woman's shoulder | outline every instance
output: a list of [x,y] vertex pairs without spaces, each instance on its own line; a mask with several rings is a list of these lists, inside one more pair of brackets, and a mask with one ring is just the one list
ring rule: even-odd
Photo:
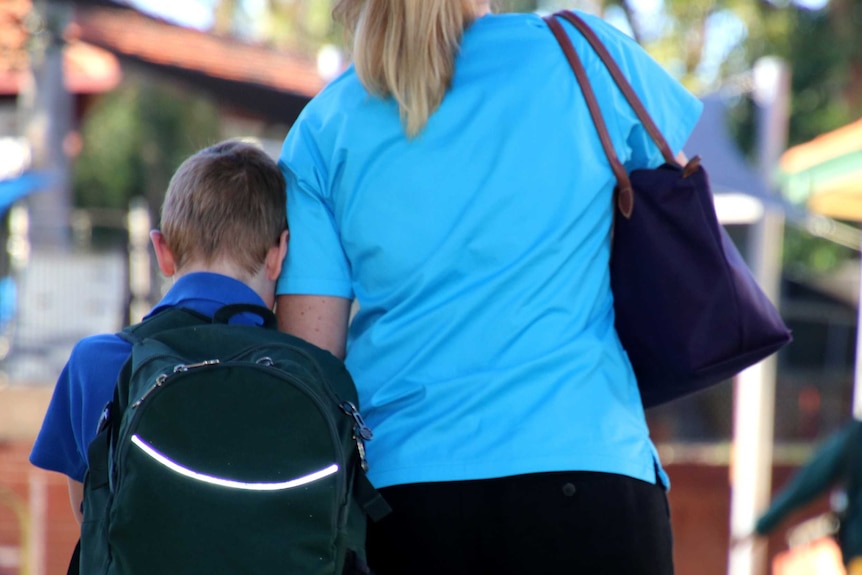
[[355,107],[368,98],[369,94],[360,81],[352,63],[312,98],[303,110],[302,116],[306,116],[323,113],[328,113],[334,109],[344,110]]
[[[579,11],[572,11],[590,28],[612,54],[616,55],[630,51],[645,52],[633,37],[609,21],[597,15]],[[575,41],[587,44],[586,39],[568,22],[563,21],[569,32],[569,34]]]
[[[474,22],[465,35],[463,49],[467,59],[483,54],[495,62],[502,61],[511,66],[520,61],[538,63],[542,61],[551,61],[559,59],[559,49],[547,24],[542,15],[535,13],[505,13],[487,15]],[[644,52],[634,39],[611,23],[598,16],[574,10],[572,12],[581,18],[605,46],[614,58],[626,62],[633,57],[637,58]],[[561,17],[557,17],[580,55],[590,54],[592,50],[585,37],[570,23]]]

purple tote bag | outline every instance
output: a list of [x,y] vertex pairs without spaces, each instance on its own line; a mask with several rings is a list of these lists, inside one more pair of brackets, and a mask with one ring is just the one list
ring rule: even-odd
[[[708,177],[697,156],[684,167],[676,162],[669,146],[607,50],[586,23],[572,12],[564,11],[545,18],[567,58],[582,89],[608,159],[618,181],[611,261],[611,280],[616,318],[616,329],[635,371],[644,407],[652,407],[724,381],[777,351],[792,340],[790,333],[773,304],[762,291],[723,227],[718,223]],[[596,51],[665,158],[666,164],[654,169],[637,169],[628,175],[616,155],[590,83],[579,58],[557,17],[567,20],[580,31]]]

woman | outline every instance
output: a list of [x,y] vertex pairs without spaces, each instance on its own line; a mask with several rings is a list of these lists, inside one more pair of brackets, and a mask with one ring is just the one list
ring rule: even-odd
[[[649,436],[634,375],[616,334],[608,272],[614,179],[573,74],[547,25],[535,14],[491,14],[487,2],[472,0],[339,0],[334,12],[353,36],[353,65],[310,102],[287,136],[280,159],[287,178],[292,241],[278,289],[280,327],[343,356],[360,390],[361,407],[376,436],[368,445],[369,476],[394,509],[369,531],[369,561],[377,574],[672,573],[671,531],[665,491],[668,481]],[[662,70],[636,43],[597,18],[583,15],[618,61],[675,151],[682,147],[700,112],[700,103]],[[661,164],[661,157],[597,58],[579,34],[566,24],[599,96],[618,154],[629,169]],[[352,299],[360,305],[348,328]]]

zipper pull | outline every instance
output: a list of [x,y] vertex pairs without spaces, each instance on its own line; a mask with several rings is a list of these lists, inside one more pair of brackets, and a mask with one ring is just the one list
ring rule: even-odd
[[221,360],[215,359],[211,360],[206,360],[198,363],[190,364],[180,364],[174,367],[173,371],[174,373],[190,371],[188,370],[198,368],[219,364]]
[[364,441],[360,438],[356,438],[356,442],[360,460],[360,466],[363,472],[368,472],[369,466],[366,455],[366,450]]
[[162,386],[167,378],[167,374],[162,374],[157,377],[156,381],[139,399],[131,405],[131,408],[134,409],[138,408],[154,390]]
[[365,441],[373,439],[373,432],[365,423],[356,406],[351,401],[344,401],[340,406],[343,411],[348,415],[352,417],[355,423],[353,430],[353,438],[356,443],[360,462],[360,466],[363,471],[367,472],[369,467],[366,455]]
[[357,437],[367,441],[373,439],[373,431],[367,426],[357,408],[351,401],[344,401],[341,405],[342,410],[353,418],[355,423],[354,434]]

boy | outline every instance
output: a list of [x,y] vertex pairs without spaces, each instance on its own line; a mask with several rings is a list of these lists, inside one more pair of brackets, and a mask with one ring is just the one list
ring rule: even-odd
[[[288,234],[286,217],[285,180],[274,161],[255,146],[237,141],[225,141],[200,151],[186,160],[171,179],[162,208],[160,229],[150,233],[160,270],[175,283],[147,317],[173,306],[181,306],[211,317],[222,305],[244,303],[273,307],[275,286],[287,248]],[[95,436],[102,409],[111,400],[118,375],[131,350],[131,344],[112,333],[85,338],[76,345],[58,381],[42,427],[30,456],[31,463],[41,468],[62,473],[68,477],[71,505],[78,523],[82,521],[81,505],[88,446]]]

